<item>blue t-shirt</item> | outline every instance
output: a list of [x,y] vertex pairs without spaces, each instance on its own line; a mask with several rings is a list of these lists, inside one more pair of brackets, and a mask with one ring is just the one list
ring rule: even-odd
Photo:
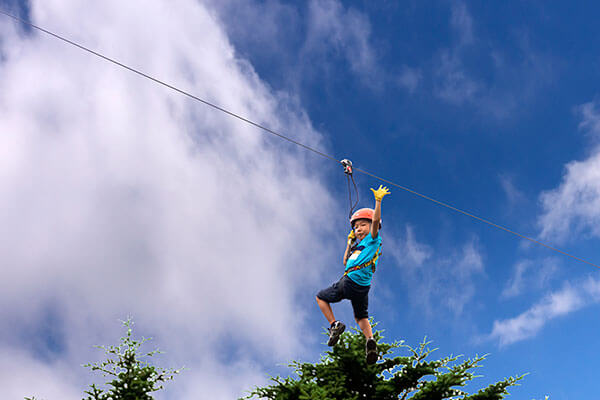
[[[378,234],[374,239],[369,232],[360,242],[352,248],[350,256],[347,261],[345,270],[352,268],[354,266],[362,264],[371,260],[381,245],[382,241],[381,236]],[[373,272],[372,267],[370,266],[349,273],[346,275],[356,283],[363,286],[369,286],[371,283]],[[376,267],[378,260],[374,262]]]

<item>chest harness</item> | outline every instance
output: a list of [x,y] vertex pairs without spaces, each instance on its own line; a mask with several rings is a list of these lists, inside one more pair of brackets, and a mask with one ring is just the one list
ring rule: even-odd
[[352,267],[348,269],[344,272],[344,276],[345,276],[352,272],[360,270],[364,268],[371,267],[372,273],[374,273],[376,269],[376,262],[381,254],[381,244],[376,251],[374,257],[369,260],[361,264]]

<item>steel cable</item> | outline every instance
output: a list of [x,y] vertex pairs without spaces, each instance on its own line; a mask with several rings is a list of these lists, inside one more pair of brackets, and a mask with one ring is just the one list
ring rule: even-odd
[[[0,9],[0,13],[23,24],[40,31],[69,44],[94,55],[143,77],[195,100],[256,127],[264,131],[337,163],[339,162],[337,158],[299,142],[249,119],[203,99],[134,68],[75,42]],[[355,170],[376,179],[447,208],[514,235],[521,238],[542,246],[556,252],[600,269],[600,266],[534,239],[488,220],[428,196],[384,178],[378,176],[363,169],[355,168]]]

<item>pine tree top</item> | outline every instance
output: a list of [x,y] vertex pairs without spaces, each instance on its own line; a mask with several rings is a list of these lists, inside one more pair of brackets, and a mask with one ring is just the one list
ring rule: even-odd
[[[365,339],[361,332],[355,329],[353,331],[344,333],[336,345],[324,353],[318,362],[312,363],[292,361],[288,366],[294,370],[294,376],[283,378],[278,376],[271,379],[273,384],[263,387],[256,387],[245,399],[298,400],[358,400],[362,399],[377,400],[405,399],[418,400],[458,399],[465,400],[495,400],[504,398],[508,393],[508,387],[517,385],[523,376],[510,377],[490,385],[471,395],[463,390],[468,382],[478,377],[472,373],[475,368],[479,368],[486,355],[463,359],[461,356],[451,356],[436,360],[429,360],[430,356],[436,349],[429,348],[431,343],[425,339],[415,349],[401,341],[386,343],[382,341],[382,331],[375,331],[374,336],[378,343],[380,359],[376,364],[367,365],[365,361]],[[405,356],[393,355],[405,351]]]

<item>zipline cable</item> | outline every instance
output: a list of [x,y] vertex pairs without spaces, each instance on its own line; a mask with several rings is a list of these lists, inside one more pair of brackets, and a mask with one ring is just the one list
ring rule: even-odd
[[[62,41],[94,55],[170,89],[247,123],[323,157],[338,163],[338,159],[313,148],[288,137],[260,124],[196,96],[136,69],[75,42],[0,9],[0,13],[19,22],[32,28],[36,29]],[[524,235],[505,227],[443,202],[417,192],[411,189],[381,177],[362,169],[354,168],[357,171],[393,186],[452,210],[475,219],[491,226],[502,230],[576,260],[582,262],[600,269],[600,265],[595,264],[566,252]]]
[[167,83],[107,56],[81,45],[66,38],[6,12],[0,9],[0,13],[16,20],[24,24],[36,29],[94,55],[139,75],[193,99],[252,125],[290,142],[331,160],[338,162],[338,160],[313,148],[280,134],[273,130],[225,109]]
[[411,189],[388,180],[356,167],[355,170],[389,184],[390,185],[401,189],[415,195],[457,212],[475,219],[479,221],[512,234],[542,246],[579,261],[590,265],[600,269],[600,266],[584,259],[578,257],[534,239],[519,233],[503,226],[470,213],[443,202],[417,192]]

